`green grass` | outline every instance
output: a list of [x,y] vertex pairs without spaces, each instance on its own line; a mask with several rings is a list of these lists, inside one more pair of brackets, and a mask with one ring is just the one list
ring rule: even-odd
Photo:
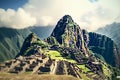
[[60,53],[58,51],[51,50],[49,51],[46,52],[47,55],[50,55],[51,58],[54,59],[60,60],[64,60],[64,59]]
[[86,65],[82,64],[80,65],[76,65],[81,69],[82,69],[83,72],[89,72],[91,70],[88,68],[84,66]]
[[54,75],[46,74],[40,75],[34,74],[30,75],[32,74],[11,74],[3,72],[0,72],[0,80],[80,80],[72,76],[66,75]]
[[49,55],[52,59],[61,60],[65,60],[69,62],[76,63],[76,61],[72,59],[65,59],[67,58],[63,57],[62,56],[58,51],[52,50],[48,50],[50,51],[46,51],[45,54]]
[[27,72],[22,73],[24,74],[31,74],[33,72],[31,71],[27,71]]
[[104,65],[102,65],[102,69],[105,75],[109,77],[110,76],[111,76],[110,72],[106,69],[109,69]]

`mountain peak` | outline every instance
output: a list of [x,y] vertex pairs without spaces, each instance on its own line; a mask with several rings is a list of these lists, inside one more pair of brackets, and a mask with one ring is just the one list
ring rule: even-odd
[[63,18],[73,18],[69,15],[64,15]]
[[68,22],[66,23],[73,22],[74,22],[71,16],[69,15],[64,15],[62,19],[60,19],[64,21],[62,22]]
[[34,43],[38,41],[38,38],[36,34],[34,33],[30,33],[26,39],[25,40],[20,51],[20,53],[15,57],[17,57],[24,54],[27,49],[33,44],[31,43]]
[[73,20],[71,16],[70,15],[66,15],[62,17],[58,22],[51,35],[51,36],[56,37],[57,41],[61,44],[62,44],[62,40],[61,39],[63,34],[65,34],[68,29],[70,32],[73,32],[75,28],[80,28]]
[[56,38],[56,39],[62,46],[67,47],[75,48],[80,49],[83,53],[87,53],[86,44],[85,46],[86,42],[84,40],[83,34],[81,28],[75,23],[70,15],[66,15],[62,17],[58,22],[51,35],[52,36]]

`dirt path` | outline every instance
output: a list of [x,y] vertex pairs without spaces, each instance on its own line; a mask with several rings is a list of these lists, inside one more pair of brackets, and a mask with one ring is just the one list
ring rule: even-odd
[[57,67],[57,63],[58,61],[56,59],[55,64],[55,65],[50,73],[51,74],[55,74],[56,72]]

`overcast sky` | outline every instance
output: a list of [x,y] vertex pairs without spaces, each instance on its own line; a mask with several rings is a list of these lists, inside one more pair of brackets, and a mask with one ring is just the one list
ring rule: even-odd
[[113,23],[114,22],[120,22],[120,0],[0,0],[0,27],[4,26],[6,27],[19,28],[17,29],[24,28],[30,26],[36,25],[39,26],[46,26],[51,25],[55,26],[60,18],[61,18],[66,14],[71,15],[75,22],[77,22],[80,26],[83,30],[83,28],[88,30],[89,31],[93,31],[100,27],[104,26],[104,25]]

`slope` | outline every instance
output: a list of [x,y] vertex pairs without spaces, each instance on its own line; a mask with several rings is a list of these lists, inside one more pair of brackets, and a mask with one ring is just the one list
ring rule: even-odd
[[90,32],[89,35],[89,44],[88,45],[90,49],[94,52],[96,56],[100,58],[102,56],[108,64],[113,65],[111,66],[118,67],[119,69],[120,65],[120,61],[119,56],[120,58],[120,53],[118,48],[117,45],[113,42],[114,41],[104,35],[99,34]]
[[96,32],[102,34],[103,34],[109,37],[113,40],[115,41],[115,42],[119,47],[120,49],[120,23],[113,23],[108,25],[107,25],[104,27],[103,28],[99,28]]
[[2,62],[6,60],[14,58],[19,51],[21,47],[23,42],[26,37],[30,32],[30,31],[26,29],[20,30],[13,29],[9,28],[0,28],[0,62]]

